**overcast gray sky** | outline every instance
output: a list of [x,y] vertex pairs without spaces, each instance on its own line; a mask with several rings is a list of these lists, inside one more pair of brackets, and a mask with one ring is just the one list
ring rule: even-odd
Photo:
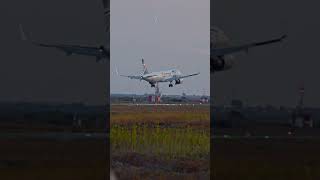
[[[162,83],[160,86],[163,94],[182,94],[182,92],[189,94],[203,94],[204,90],[209,96],[209,83],[210,79],[209,74],[209,63],[210,11],[209,0],[133,0],[111,0],[111,69],[117,67],[120,74],[133,75],[140,75],[142,70],[141,59],[143,56],[150,71],[166,70],[172,68],[178,68],[185,74],[197,72],[202,73],[198,76],[184,79],[184,83],[169,89],[168,83]],[[153,93],[154,91],[147,82],[129,79],[117,76],[114,69],[111,73],[111,93],[134,93],[138,94]]]
[[235,44],[260,40],[264,40],[280,36],[284,33],[288,33],[288,38],[281,44],[276,44],[249,50],[249,55],[241,54],[236,55],[237,66],[233,69],[227,72],[217,73],[213,80],[215,104],[222,104],[229,103],[231,99],[233,88],[235,96],[242,99],[251,104],[268,104],[293,106],[297,104],[298,98],[298,88],[303,82],[305,86],[305,104],[309,106],[320,106],[320,86],[318,82],[320,62],[319,57],[320,22],[316,20],[320,14],[318,1],[289,1],[267,0],[263,1],[249,0],[243,0],[239,1],[231,0],[214,0],[211,6],[212,15],[211,22],[223,30]]

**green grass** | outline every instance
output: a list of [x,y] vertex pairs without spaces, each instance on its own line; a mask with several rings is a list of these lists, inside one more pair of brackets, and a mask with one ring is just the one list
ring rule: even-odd
[[162,158],[204,158],[209,156],[210,150],[210,132],[207,130],[196,129],[190,128],[163,128],[158,125],[154,128],[152,128],[145,126],[141,126],[135,125],[130,127],[126,127],[117,125],[113,125],[111,129],[110,137],[111,143],[111,152],[122,153],[132,152],[150,155],[155,155]]

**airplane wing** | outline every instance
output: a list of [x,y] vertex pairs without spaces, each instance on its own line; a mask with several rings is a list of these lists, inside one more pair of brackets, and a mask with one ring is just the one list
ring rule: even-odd
[[81,55],[91,56],[96,57],[96,60],[99,61],[102,59],[107,58],[110,54],[108,50],[106,50],[103,46],[97,47],[84,46],[74,45],[55,44],[46,44],[35,42],[31,42],[34,44],[41,47],[55,48],[64,52],[68,55],[76,54]]
[[251,48],[264,45],[270,44],[278,42],[280,42],[288,36],[286,35],[284,35],[279,38],[266,41],[259,42],[253,43],[237,46],[225,48],[212,48],[210,51],[211,55],[216,56],[222,56],[228,54],[230,54],[236,52],[244,51],[248,52],[249,48]]
[[179,78],[185,78],[198,75],[201,73],[195,73],[193,74],[180,76]]
[[135,79],[142,80],[142,76],[126,75],[123,75],[119,74],[117,67],[115,67],[116,73],[116,74],[120,76],[125,77],[132,79]]
[[[49,44],[41,43],[31,40],[31,43],[37,46],[51,48],[55,48],[66,53],[68,55],[76,54],[81,55],[91,56],[96,57],[96,60],[97,62],[103,59],[107,59],[110,55],[110,51],[103,46],[97,47],[84,46],[76,45],[56,44]],[[20,31],[22,40],[27,41],[29,41],[28,40],[24,31],[21,24],[20,25]]]
[[141,80],[143,78],[140,76],[131,76],[121,75],[119,76],[126,77],[132,79],[136,79]]

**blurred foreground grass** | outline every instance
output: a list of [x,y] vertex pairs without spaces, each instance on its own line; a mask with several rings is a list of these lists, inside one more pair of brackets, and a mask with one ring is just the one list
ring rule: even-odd
[[180,158],[184,157],[193,158],[199,158],[208,157],[210,150],[210,133],[208,130],[204,130],[188,128],[162,128],[158,125],[154,128],[150,128],[147,126],[142,126],[124,127],[114,125],[116,126],[112,126],[110,135],[111,141],[111,151],[114,152],[121,153],[132,152],[144,154],[151,154],[165,158]]

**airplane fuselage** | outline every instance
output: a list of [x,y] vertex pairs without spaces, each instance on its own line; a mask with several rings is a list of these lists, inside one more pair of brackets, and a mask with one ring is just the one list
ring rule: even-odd
[[142,59],[143,70],[142,75],[134,75],[130,76],[126,75],[119,75],[122,76],[127,77],[131,79],[143,80],[148,82],[151,86],[152,87],[156,87],[154,86],[159,84],[157,83],[164,82],[169,82],[169,87],[173,87],[172,81],[173,82],[176,84],[182,84],[184,78],[189,78],[187,77],[195,76],[200,74],[200,72],[192,74],[184,75],[183,76],[180,70],[174,69],[163,71],[153,72],[149,72],[144,62],[144,59]]
[[163,71],[148,73],[143,75],[142,78],[144,80],[152,84],[154,84],[160,82],[170,82],[180,79],[178,78],[182,75],[180,71],[175,69],[171,70]]

